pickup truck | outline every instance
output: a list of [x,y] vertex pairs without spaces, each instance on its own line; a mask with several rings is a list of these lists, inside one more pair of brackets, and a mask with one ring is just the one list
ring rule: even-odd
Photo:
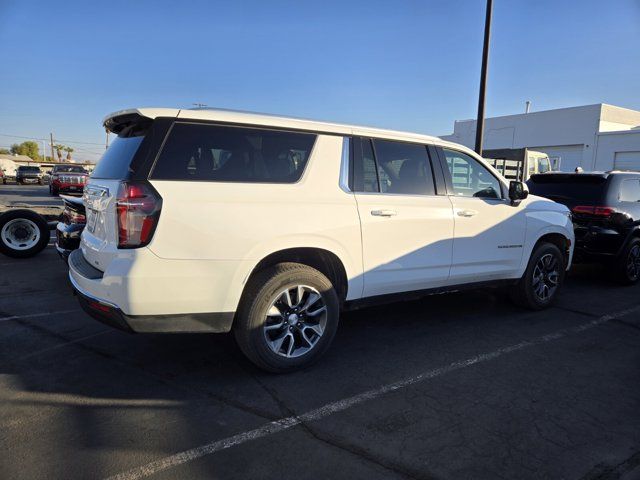
[[525,182],[529,179],[531,175],[550,172],[555,170],[550,159],[546,153],[527,149],[528,148],[522,148],[518,149],[492,149],[483,151],[483,156],[487,162],[497,170],[505,179]]

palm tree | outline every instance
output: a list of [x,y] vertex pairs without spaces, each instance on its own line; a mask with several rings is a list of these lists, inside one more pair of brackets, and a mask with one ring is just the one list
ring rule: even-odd
[[62,162],[62,152],[65,148],[65,146],[61,144],[57,144],[53,146],[55,150],[58,158],[58,162]]
[[70,162],[71,160],[71,153],[75,150],[71,147],[67,147],[69,146],[63,148],[64,151],[67,152],[66,160]]

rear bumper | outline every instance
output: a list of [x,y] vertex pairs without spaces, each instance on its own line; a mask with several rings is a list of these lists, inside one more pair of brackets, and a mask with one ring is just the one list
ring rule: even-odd
[[98,291],[100,287],[105,288],[102,284],[105,279],[103,273],[93,267],[84,259],[81,250],[74,250],[69,256],[69,277],[74,290],[78,297],[80,305],[89,315],[105,324],[124,331],[142,333],[221,333],[230,332],[235,312],[216,312],[196,313],[136,315],[126,314],[116,303],[90,292],[87,286],[94,285]]
[[602,261],[615,258],[618,254],[624,245],[627,234],[611,229],[596,227],[588,228],[576,228],[576,235],[575,258],[577,262]]

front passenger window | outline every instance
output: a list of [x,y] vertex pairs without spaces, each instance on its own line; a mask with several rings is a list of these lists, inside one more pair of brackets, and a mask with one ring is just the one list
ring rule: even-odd
[[451,176],[455,196],[497,199],[502,199],[500,182],[492,173],[475,159],[468,155],[457,151],[451,150],[444,148],[444,152],[449,172]]

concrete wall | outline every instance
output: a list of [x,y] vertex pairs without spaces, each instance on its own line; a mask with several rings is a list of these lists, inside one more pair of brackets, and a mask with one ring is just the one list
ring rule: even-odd
[[[572,171],[579,166],[587,170],[605,170],[613,168],[615,152],[638,151],[636,129],[640,124],[640,112],[624,108],[603,104],[590,105],[490,118],[485,120],[484,149],[511,148],[527,148],[544,152],[551,157],[559,158],[561,169],[565,171]],[[471,148],[475,145],[476,120],[471,120],[455,121],[453,134],[442,136],[443,139],[463,144]],[[608,133],[602,132],[612,132],[612,138],[605,137]]]
[[[628,130],[619,132],[611,132],[599,133],[597,141],[597,148],[595,161],[590,167],[590,169],[597,170],[610,170],[614,168],[614,162],[616,158],[629,158],[631,157],[638,158],[637,164],[634,163],[633,170],[640,170],[640,130]],[[616,155],[621,153],[627,153],[627,155]],[[635,155],[636,151],[639,154]]]

